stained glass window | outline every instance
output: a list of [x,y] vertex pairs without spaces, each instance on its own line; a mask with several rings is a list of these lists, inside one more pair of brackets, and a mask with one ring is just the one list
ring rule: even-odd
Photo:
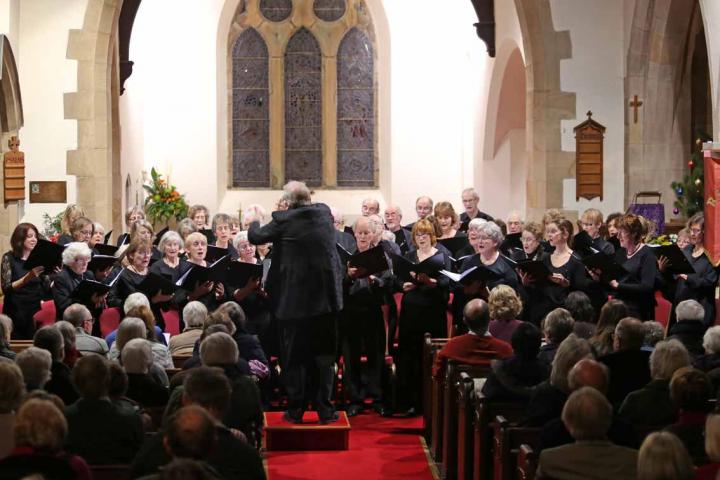
[[346,7],[345,0],[315,0],[313,7],[315,15],[319,18],[326,21],[334,21],[339,19],[344,15]]
[[233,45],[232,56],[233,67],[232,74],[233,89],[232,94],[232,177],[233,187],[268,187],[270,182],[269,167],[268,63],[268,52],[265,42],[256,30],[248,29],[239,36]]
[[301,180],[312,186],[322,185],[322,124],[321,101],[321,53],[318,43],[310,31],[303,28],[293,35],[288,44],[285,55],[285,180]]
[[260,5],[260,10],[263,16],[269,20],[278,22],[284,20],[289,17],[292,11],[292,4],[291,0],[261,0]]
[[373,49],[370,40],[360,29],[352,28],[341,42],[337,58],[338,80],[337,100],[337,180],[338,186],[373,186],[375,182],[375,110]]

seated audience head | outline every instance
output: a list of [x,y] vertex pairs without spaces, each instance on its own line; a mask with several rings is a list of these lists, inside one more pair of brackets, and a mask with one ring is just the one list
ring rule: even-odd
[[478,210],[479,194],[473,187],[467,188],[462,191],[461,196],[462,201],[465,212],[472,218],[476,215]]
[[82,216],[84,217],[79,217],[74,220],[70,227],[70,234],[74,242],[82,242],[89,244],[94,232],[94,224],[89,218]]
[[463,320],[468,329],[476,334],[482,335],[487,333],[490,320],[489,306],[483,299],[473,299],[466,304],[463,310]]
[[82,242],[72,242],[67,244],[62,254],[62,263],[76,274],[79,275],[84,274],[86,270],[91,257],[92,252],[86,243]]
[[514,234],[521,233],[523,229],[524,221],[523,223],[521,212],[514,210],[509,212],[506,218],[506,225],[508,234]]
[[233,338],[228,334],[224,333],[213,333],[202,340],[200,347],[200,358],[203,365],[208,366],[223,366],[236,364],[239,358],[239,352],[237,344]]
[[123,304],[123,311],[127,312],[134,308],[142,305],[146,306],[150,309],[150,303],[146,295],[140,292],[134,292],[128,296],[125,300]]
[[58,321],[52,326],[60,332],[63,338],[65,355],[66,355],[74,349],[76,345],[76,334],[75,327],[69,322],[62,320],[63,321]]
[[432,199],[427,196],[421,196],[416,199],[415,207],[418,220],[427,218],[432,213],[434,204]]
[[203,327],[208,315],[207,307],[202,303],[198,301],[190,301],[185,306],[182,312],[186,327]]
[[32,346],[17,354],[16,360],[17,365],[21,369],[27,390],[42,389],[50,379],[51,375],[52,356],[48,350]]
[[628,350],[640,350],[642,347],[645,335],[645,330],[641,321],[632,317],[627,317],[620,320],[615,328],[613,346],[615,351]]
[[117,399],[126,396],[129,384],[128,376],[124,368],[116,362],[108,362],[109,369],[108,392],[108,396],[112,399]]
[[664,339],[665,335],[664,328],[662,324],[658,322],[654,321],[646,321],[642,323],[645,333],[643,342],[643,346],[649,348],[655,348],[658,342]]
[[216,419],[221,419],[229,407],[232,390],[230,382],[226,376],[220,368],[201,366],[190,370],[183,382],[184,389],[182,402],[184,406],[195,404],[204,408]]
[[652,379],[670,381],[676,371],[680,369],[691,365],[691,360],[688,352],[685,346],[679,341],[675,339],[659,341],[650,356],[650,371]]
[[516,328],[511,337],[511,344],[515,355],[524,360],[534,360],[537,356],[541,345],[542,335],[539,329],[531,323],[527,322],[523,322]]
[[207,328],[212,325],[218,325],[216,324],[224,325],[230,335],[234,335],[236,332],[236,328],[234,324],[227,313],[223,311],[217,310],[210,314],[207,318],[203,327]]
[[387,229],[394,232],[399,230],[403,226],[401,225],[402,217],[402,210],[396,205],[388,205],[384,211],[384,218]]
[[153,342],[157,341],[157,337],[155,329],[155,317],[150,307],[144,305],[140,305],[132,308],[126,312],[127,316],[141,319],[145,325],[146,330],[146,334],[145,338]]
[[603,222],[603,215],[601,211],[595,208],[591,208],[584,211],[580,219],[580,225],[585,232],[587,232],[590,237],[594,239],[600,236],[600,232]]
[[703,348],[707,354],[720,355],[720,326],[714,326],[707,329],[703,337]]
[[698,301],[690,299],[682,301],[677,304],[675,312],[676,312],[676,317],[678,322],[685,321],[698,321],[702,322],[704,320],[705,312],[703,307]]
[[[197,233],[198,229],[192,219],[186,218],[177,223],[177,231],[180,236],[183,240],[186,240],[188,236],[192,233]],[[181,243],[181,248],[184,248],[184,243]]]
[[705,450],[708,457],[712,462],[720,463],[720,413],[712,413],[707,416],[705,424]]
[[290,209],[311,204],[311,191],[304,182],[296,181],[293,180],[285,184],[283,188],[284,192],[284,197],[287,201],[288,205]]
[[12,319],[8,316],[0,313],[0,341],[10,342],[13,329],[13,324]]
[[190,405],[181,408],[171,417],[164,431],[163,443],[167,452],[171,457],[175,457],[202,460],[207,458],[217,446],[217,436],[215,422],[209,413],[203,407],[196,405]]
[[412,239],[413,243],[416,248],[421,248],[420,245],[427,246],[427,242],[429,242],[430,246],[435,246],[437,242],[437,237],[435,229],[433,225],[427,218],[416,221],[413,226],[412,231]]
[[617,220],[615,225],[617,229],[619,242],[622,248],[634,247],[643,241],[646,229],[644,228],[640,217],[633,214],[626,214]]
[[53,361],[62,361],[64,357],[64,340],[60,331],[53,326],[47,326],[41,328],[35,332],[33,339],[33,346],[47,350],[51,355]]
[[670,384],[670,398],[673,403],[680,411],[689,412],[696,412],[707,413],[711,410],[710,399],[714,397],[715,391],[711,380],[707,373],[691,367],[683,367],[676,370],[671,379]]
[[607,393],[609,382],[609,371],[607,365],[590,358],[583,358],[572,367],[568,375],[568,386],[571,391],[575,391],[582,387],[591,387],[603,394]]
[[569,311],[563,308],[556,308],[547,314],[543,322],[543,330],[545,337],[549,343],[555,344],[559,344],[565,340],[573,331],[574,325],[574,320]]
[[690,480],[695,478],[695,469],[691,458],[684,444],[675,434],[665,431],[651,433],[646,437],[641,446],[638,454],[637,475],[637,480]]
[[38,229],[33,224],[24,222],[17,225],[13,231],[10,240],[11,249],[14,255],[19,258],[23,258],[24,252],[32,250],[36,245],[39,237]]
[[72,372],[72,379],[76,389],[79,394],[83,399],[96,400],[108,396],[108,391],[110,376],[109,363],[104,357],[97,355],[83,356],[77,361]]
[[362,201],[361,212],[362,216],[368,216],[380,213],[380,208],[379,201],[374,198],[366,198]]
[[28,447],[49,454],[57,453],[62,451],[68,430],[68,426],[63,412],[54,404],[50,401],[38,399],[30,399],[23,403],[16,415],[14,429],[15,447]]
[[521,238],[524,252],[529,255],[535,253],[538,249],[543,238],[543,226],[537,222],[527,222],[522,229]]
[[568,375],[573,366],[583,358],[592,358],[592,350],[588,341],[580,338],[571,333],[559,346],[552,362],[552,367],[550,377],[550,384],[564,392],[569,392]]
[[193,222],[197,230],[204,229],[210,219],[209,210],[204,205],[196,204],[189,207],[188,212],[188,216]]
[[593,306],[590,299],[587,294],[581,291],[574,291],[569,293],[565,301],[564,308],[569,311],[574,321],[579,322],[594,323],[595,313]]
[[122,364],[126,372],[130,374],[147,374],[153,362],[153,356],[151,346],[147,340],[139,338],[135,338],[126,343],[122,350],[121,355]]
[[599,334],[605,331],[614,332],[617,325],[620,320],[628,316],[628,309],[624,302],[620,300],[613,299],[606,302],[601,309],[596,329],[596,334]]
[[522,301],[513,288],[502,284],[493,288],[489,295],[488,301],[489,305],[489,314],[491,319],[509,322],[513,320],[518,319],[523,307]]
[[238,332],[245,333],[245,329],[247,321],[245,313],[241,306],[236,301],[226,301],[215,311],[225,313],[233,324],[237,333]]
[[118,351],[121,352],[127,342],[135,338],[147,339],[147,331],[145,323],[142,319],[135,317],[126,317],[119,324],[115,343]]
[[678,248],[683,249],[692,243],[690,241],[691,234],[689,228],[683,228],[678,232],[677,237],[676,244]]
[[83,329],[86,333],[91,333],[92,325],[94,321],[91,313],[85,305],[79,303],[75,303],[67,307],[63,313],[63,320],[73,325],[76,329],[79,328]]
[[593,387],[582,387],[570,394],[563,408],[561,418],[563,423],[570,434],[576,441],[606,440],[608,431],[612,421],[612,406],[603,394]]
[[22,371],[16,364],[10,361],[2,361],[0,364],[0,414],[5,414],[13,412],[17,410],[26,392]]

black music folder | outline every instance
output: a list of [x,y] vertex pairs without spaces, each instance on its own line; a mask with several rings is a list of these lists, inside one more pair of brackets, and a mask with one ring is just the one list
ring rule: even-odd
[[530,276],[533,281],[539,284],[542,283],[547,282],[552,273],[544,262],[535,260],[521,260],[517,262],[517,269],[521,270],[525,274]]
[[117,258],[111,255],[105,255],[97,254],[92,256],[92,258],[88,265],[88,270],[93,272],[105,270],[110,267],[114,265],[118,260]]
[[681,249],[675,244],[669,245],[648,245],[657,258],[664,256],[669,260],[667,267],[667,271],[672,274],[694,274],[696,272]]
[[469,241],[468,236],[462,235],[444,239],[438,239],[437,242],[441,244],[447,248],[450,252],[454,258],[458,252],[469,245]]
[[105,234],[104,237],[104,243],[107,244],[108,244],[109,241],[112,233],[113,233],[113,230],[111,230]]
[[82,300],[84,302],[90,301],[92,295],[96,294],[103,295],[108,293],[114,286],[124,271],[123,267],[118,273],[112,281],[106,284],[95,280],[87,279],[83,279],[73,291],[71,295],[72,298]]
[[572,242],[572,250],[582,257],[588,256],[598,252],[598,250],[593,247],[593,240],[587,232],[583,230],[574,236]]
[[165,295],[172,295],[177,288],[169,277],[159,274],[150,271],[145,278],[136,288],[139,291],[145,294],[149,298],[151,298],[160,292]]
[[399,255],[391,253],[390,255],[392,260],[394,273],[399,278],[404,281],[414,281],[410,273],[414,272],[417,274],[424,273],[431,277],[436,277],[440,270],[445,269],[444,256],[440,251],[434,255],[418,263],[413,262]]
[[93,247],[100,255],[111,256],[116,256],[119,247],[105,243],[106,244],[102,244],[98,243]]
[[209,265],[215,262],[219,259],[229,254],[228,248],[223,248],[208,244],[206,253],[205,260]]
[[499,249],[502,252],[507,255],[514,249],[523,249],[521,238],[521,233],[513,233],[511,234],[507,234]]
[[254,264],[236,261],[229,262],[226,283],[240,288],[245,287],[250,279],[264,278],[264,267],[263,263],[258,263]]
[[601,272],[601,280],[606,282],[612,280],[616,280],[621,277],[627,272],[618,260],[615,255],[609,255],[602,252],[597,252],[582,259],[583,264],[588,268],[592,270],[599,269]]
[[163,235],[169,231],[169,227],[166,226],[157,233],[155,238],[153,242],[153,245],[157,247]]
[[207,267],[193,264],[188,271],[180,277],[176,283],[177,286],[189,291],[193,291],[197,285],[208,281],[219,282],[223,282],[227,279],[228,265],[230,262],[230,257],[226,255]]
[[51,273],[54,269],[62,264],[62,254],[65,247],[44,239],[38,238],[36,245],[30,253],[24,264],[25,269],[29,270],[42,265],[45,269],[45,273]]
[[475,265],[460,273],[456,273],[445,270],[441,270],[438,272],[457,283],[460,283],[464,285],[469,285],[477,281],[485,282],[498,278],[497,274],[483,265]]
[[365,269],[365,276],[373,275],[390,269],[385,251],[380,244],[363,252],[359,252],[351,255],[346,249],[337,243],[337,248],[342,261],[349,264],[350,267]]
[[462,256],[458,258],[456,258],[450,257],[451,265],[451,270],[454,272],[459,272],[461,268],[463,263],[468,259],[477,256],[479,256],[479,254],[471,254],[469,255]]

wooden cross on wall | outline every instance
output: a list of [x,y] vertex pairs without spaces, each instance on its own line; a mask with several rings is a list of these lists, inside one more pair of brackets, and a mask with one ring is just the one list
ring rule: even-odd
[[638,96],[636,95],[635,94],[633,100],[630,101],[629,106],[633,108],[634,112],[634,123],[636,124],[638,121],[638,108],[643,105],[643,102],[638,100]]

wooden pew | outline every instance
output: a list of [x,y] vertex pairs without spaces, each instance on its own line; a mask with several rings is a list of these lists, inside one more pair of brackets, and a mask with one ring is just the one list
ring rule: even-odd
[[457,447],[457,478],[460,480],[470,480],[472,477],[472,468],[473,418],[473,409],[475,393],[475,380],[467,372],[462,372],[458,384],[458,424]]
[[461,373],[467,373],[470,378],[485,378],[490,371],[490,365],[468,365],[450,360],[446,366],[443,390],[443,404],[441,425],[438,426],[442,432],[441,451],[441,470],[445,473],[444,478],[451,480],[456,479],[458,456],[457,452],[458,444],[458,390]]
[[174,367],[177,368],[182,369],[184,362],[188,360],[188,359],[192,357],[192,355],[172,355],[172,359]]
[[11,340],[9,345],[11,350],[16,353],[19,353],[23,351],[33,345],[33,340]]
[[130,480],[130,465],[119,465],[90,465],[92,476],[95,480]]
[[432,414],[434,407],[433,403],[436,397],[433,395],[434,383],[432,376],[432,368],[437,352],[447,343],[448,339],[444,338],[431,338],[430,334],[426,332],[424,340],[422,359],[422,375],[423,413],[425,433],[425,439],[430,444],[432,449]]
[[526,444],[522,444],[519,449],[517,459],[516,478],[519,480],[534,480],[538,462],[537,456],[531,447]]
[[491,423],[497,415],[501,415],[511,422],[517,422],[523,417],[526,403],[520,402],[490,401],[476,389],[473,408],[473,440],[472,444],[473,458],[472,476],[473,480],[484,480],[493,478],[492,473],[493,460],[492,455],[493,449],[493,434]]
[[515,480],[517,477],[517,459],[521,445],[524,444],[534,447],[539,443],[540,428],[519,427],[512,425],[503,415],[497,415],[492,423],[493,435],[493,480]]

